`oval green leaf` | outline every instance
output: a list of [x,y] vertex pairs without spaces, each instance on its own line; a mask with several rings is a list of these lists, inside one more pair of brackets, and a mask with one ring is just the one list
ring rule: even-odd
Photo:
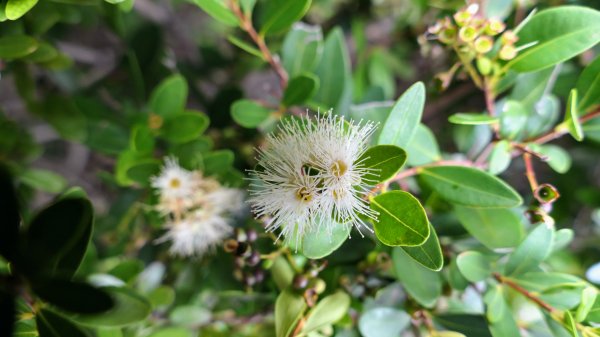
[[290,80],[286,89],[283,96],[282,102],[285,106],[289,106],[302,104],[313,97],[319,85],[319,79],[315,75],[308,73],[298,75]]
[[414,247],[402,247],[403,250],[416,261],[425,267],[434,271],[438,271],[442,269],[444,261],[441,248],[438,237],[432,225],[430,223],[430,234],[428,238],[423,245]]
[[48,309],[44,308],[36,315],[36,323],[38,332],[40,337],[62,337],[66,336],[73,337],[89,337],[90,335],[65,317]]
[[452,115],[448,118],[449,122],[456,124],[471,125],[485,125],[497,123],[499,120],[498,118],[486,114],[472,113],[457,113]]
[[463,226],[472,236],[488,248],[492,250],[496,249],[516,247],[521,241],[523,237],[523,226],[519,218],[515,213],[508,209],[497,209],[471,208],[459,206],[455,206],[454,213]]
[[149,103],[150,112],[165,117],[183,112],[186,104],[188,92],[188,86],[186,81],[182,75],[176,74],[163,80],[154,90],[151,95]]
[[422,168],[419,171],[421,178],[435,191],[446,200],[459,205],[484,208],[508,208],[517,206],[521,204],[522,200],[520,196],[514,189],[504,182],[494,176],[475,168],[459,166],[434,166]]
[[311,6],[311,0],[296,0],[292,1],[284,0],[272,0],[268,2],[267,1],[264,16],[264,23],[261,28],[260,33],[262,35],[280,33],[290,28],[293,23],[301,19]]
[[[333,220],[328,220],[333,223],[327,225],[323,224],[318,228],[314,228],[303,236],[302,241],[301,251],[303,255],[310,259],[318,259],[323,258],[329,255],[339,248],[348,238],[350,234],[351,225],[347,224],[338,223]],[[332,229],[331,233],[327,232],[330,225]]]
[[487,278],[492,274],[491,265],[489,259],[482,254],[478,252],[474,251],[467,251],[458,255],[457,260],[457,264],[458,268],[464,277],[468,280],[472,282],[478,282],[483,280]]
[[435,272],[424,267],[413,259],[402,249],[398,248],[393,248],[392,259],[396,276],[405,288],[408,294],[420,304],[427,308],[432,308],[441,294],[442,288],[442,280],[439,273]]
[[370,184],[375,184],[383,182],[395,176],[396,173],[401,169],[405,162],[407,157],[405,151],[397,146],[389,145],[378,145],[367,149],[355,164],[372,170],[365,178]]
[[0,37],[0,59],[4,59],[8,60],[23,57],[28,55],[34,52],[38,47],[37,41],[33,38],[28,36],[22,35],[10,35],[8,36]]
[[552,250],[552,243],[554,240],[555,231],[553,227],[546,224],[540,224],[532,231],[510,256],[505,268],[505,274],[509,276],[523,274],[536,267],[547,258]]
[[106,312],[113,307],[115,303],[109,294],[105,291],[85,283],[59,279],[52,279],[34,283],[33,288],[34,292],[42,299],[61,309],[72,313],[91,314]]
[[268,119],[271,114],[271,110],[263,106],[252,100],[244,99],[235,102],[231,107],[231,115],[234,121],[240,125],[247,128],[253,128],[257,127],[262,123]]
[[189,142],[197,138],[205,131],[209,124],[209,118],[203,113],[195,111],[189,111],[173,115],[166,119],[161,129],[161,136],[165,139],[176,144]]
[[319,301],[315,307],[309,312],[308,317],[302,329],[302,332],[307,334],[311,332],[319,329],[325,326],[330,325],[342,319],[347,312],[350,306],[350,296],[342,291],[339,291],[326,297]]
[[277,337],[286,337],[290,335],[297,323],[302,317],[307,306],[304,298],[300,295],[296,294],[289,290],[284,290],[278,297],[275,304],[275,328]]
[[576,88],[580,96],[578,104],[578,111],[585,112],[590,108],[600,103],[600,55],[583,70],[576,84]]
[[428,220],[425,211],[418,200],[408,192],[400,191],[392,191],[377,196],[370,201],[371,209],[379,213],[378,220],[374,222],[374,228],[377,238],[386,245],[391,246],[418,246],[423,244],[430,235],[430,229]]
[[130,324],[144,320],[151,313],[151,304],[144,298],[132,291],[126,288],[109,287],[101,288],[111,295],[115,304],[113,308],[107,312],[97,315],[72,315],[73,320],[83,325],[97,327],[117,327]]
[[416,131],[422,116],[425,100],[425,85],[421,82],[417,82],[404,92],[400,98],[396,102],[385,123],[383,124],[381,133],[379,137],[378,144],[389,144],[401,147],[406,147],[411,141]]

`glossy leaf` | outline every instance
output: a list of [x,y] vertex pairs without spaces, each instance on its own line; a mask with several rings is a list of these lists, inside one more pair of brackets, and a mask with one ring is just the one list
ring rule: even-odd
[[487,114],[471,113],[457,113],[452,115],[448,118],[449,122],[456,124],[471,125],[487,125],[496,123],[500,120],[496,117],[494,117]]
[[260,59],[264,60],[264,56],[261,51],[249,43],[246,42],[238,38],[233,35],[229,35],[227,38],[229,42],[230,42],[246,52],[259,58]]
[[[188,87],[186,80],[180,74],[175,74],[162,81],[154,90],[150,98],[149,104],[150,112],[163,117],[171,116],[183,112],[187,101]],[[210,0],[208,1],[200,1],[204,3],[221,2],[218,0]]]
[[392,258],[395,274],[398,279],[405,288],[409,295],[413,298],[420,304],[428,308],[432,308],[441,294],[442,288],[442,281],[439,274],[424,267],[413,259],[399,247],[393,249]]
[[147,154],[151,153],[154,149],[155,143],[154,135],[148,126],[144,124],[139,124],[134,127],[131,133],[130,142],[129,146],[133,150],[140,153]]
[[552,249],[552,244],[548,244],[553,242],[555,233],[554,228],[545,224],[541,224],[536,227],[515,250],[510,256],[505,269],[505,274],[511,276],[525,273],[537,266],[547,258]]
[[302,104],[311,98],[315,93],[319,86],[319,79],[314,75],[307,73],[298,75],[290,80],[286,89],[283,96],[282,102],[285,106],[289,106]]
[[542,145],[533,147],[534,150],[543,155],[547,157],[546,163],[555,171],[562,174],[568,172],[571,166],[572,162],[571,156],[566,150],[561,147],[554,145]]
[[390,145],[378,145],[370,148],[357,160],[356,164],[360,163],[362,167],[371,169],[371,172],[365,176],[365,180],[372,184],[375,184],[383,182],[395,176],[398,171],[402,168],[406,160],[406,152],[402,149],[396,146]]
[[581,301],[576,311],[575,315],[575,319],[577,322],[581,322],[585,320],[594,306],[599,291],[595,288],[590,286],[583,289],[581,296]]
[[563,319],[565,326],[571,335],[573,337],[579,337],[579,335],[577,331],[577,326],[575,321],[570,311],[566,311],[564,314],[564,318]]
[[297,0],[293,1],[281,0],[272,0],[266,4],[264,11],[264,23],[261,27],[260,32],[261,35],[280,33],[290,28],[293,23],[301,19],[311,6],[311,0]]
[[399,336],[401,332],[407,328],[410,324],[410,316],[406,313],[395,308],[383,307],[377,307],[368,310],[362,314],[359,320],[358,325],[359,330],[364,337],[394,337]]
[[519,101],[509,100],[500,106],[500,133],[504,138],[513,139],[520,139],[522,136],[526,126],[529,117],[529,113],[525,107]]
[[336,322],[343,318],[343,317],[347,312],[350,306],[350,296],[342,291],[339,291],[322,299],[317,304],[308,314],[308,318],[304,324],[302,331],[304,333],[309,333]]
[[277,337],[285,337],[289,336],[302,316],[307,306],[302,296],[295,294],[289,290],[283,290],[277,298],[275,305],[275,328]]
[[530,109],[540,100],[547,90],[548,83],[555,68],[548,68],[538,71],[518,74],[515,85],[509,96],[512,101],[517,101],[525,107],[525,108]]
[[374,197],[370,201],[371,209],[379,213],[378,220],[374,222],[374,228],[377,238],[383,243],[389,246],[416,246],[421,245],[426,241],[430,234],[430,229],[428,220],[425,211],[418,200],[408,192],[400,191],[391,191]]
[[438,237],[432,225],[430,223],[430,234],[427,240],[422,245],[414,247],[402,247],[403,250],[416,261],[425,267],[434,271],[438,271],[442,269],[444,261],[441,248]]
[[62,337],[66,336],[73,337],[89,337],[90,335],[65,317],[48,309],[43,308],[36,316],[36,322],[39,334],[40,337]]
[[9,35],[7,36],[0,37],[0,58],[9,60],[26,56],[34,52],[38,47],[38,42],[33,38],[28,36],[22,35]]
[[258,127],[262,123],[268,119],[271,114],[271,110],[263,106],[252,100],[243,99],[235,102],[231,107],[231,115],[235,122],[246,128],[253,128]]
[[66,311],[74,313],[80,313],[87,314],[105,312],[114,307],[114,302],[110,296],[104,291],[100,289],[84,283],[66,280],[56,279],[51,279],[34,283],[33,288],[35,293],[44,300]]
[[[349,110],[346,116],[350,119],[357,121],[363,120],[372,122],[376,124],[381,125],[385,122],[389,115],[393,106],[393,102],[389,101],[385,101],[383,102],[371,102],[358,105],[352,105]],[[378,127],[374,132],[371,138],[371,144],[375,144],[378,138],[381,131],[381,127]]]
[[473,208],[454,206],[455,214],[465,229],[481,243],[490,249],[494,249],[514,247],[520,243],[523,236],[523,227],[518,215],[507,209],[491,209]]
[[175,114],[165,119],[164,123],[161,129],[161,136],[172,143],[185,143],[196,139],[205,131],[209,124],[209,118],[203,113],[195,111],[188,111],[183,113]]
[[494,147],[490,155],[489,160],[489,167],[488,169],[491,174],[496,175],[501,173],[505,171],[509,166],[511,162],[512,156],[512,148],[509,142],[505,140],[500,140]]
[[574,139],[581,141],[583,140],[584,136],[581,124],[579,120],[577,107],[578,101],[578,94],[576,88],[570,91],[566,107],[565,118],[563,123],[561,127],[565,127]]
[[499,179],[480,170],[468,167],[458,166],[438,166],[436,167],[427,167],[420,170],[420,176],[427,184],[443,198],[453,203],[465,206],[485,208],[505,208],[517,206],[521,204],[522,200],[519,194],[507,184]]
[[208,175],[212,175],[221,173],[225,170],[233,165],[234,160],[234,156],[235,156],[231,150],[218,150],[209,153],[205,155],[203,159],[204,163],[204,173]]
[[101,290],[103,290],[111,295],[114,301],[114,306],[110,311],[97,315],[72,315],[71,318],[82,325],[97,327],[119,327],[138,322],[144,320],[151,313],[151,305],[147,300],[134,292],[126,288],[106,287]]
[[58,193],[65,189],[67,185],[67,180],[63,177],[51,171],[38,169],[26,169],[19,177],[21,182],[35,189],[44,191],[50,193]]
[[465,334],[467,336],[488,337],[492,337],[488,327],[488,325],[484,317],[480,315],[470,314],[442,314],[434,316],[434,321],[443,326],[451,330]]
[[225,1],[219,0],[194,0],[193,2],[212,17],[222,23],[231,26],[238,26],[238,21],[237,17],[233,13],[227,6]]
[[423,124],[419,124],[416,128],[416,131],[410,143],[406,148],[406,151],[408,155],[407,161],[409,165],[416,166],[428,164],[436,161],[441,160],[441,153],[434,134],[428,127]]
[[321,59],[316,69],[316,73],[320,83],[319,88],[313,99],[316,104],[324,109],[333,108],[336,113],[342,113],[348,109],[351,99],[352,88],[350,59],[343,32],[340,28],[334,28],[326,38]]
[[585,112],[591,107],[600,104],[600,56],[598,56],[583,70],[577,82],[576,87],[580,97],[578,101],[578,111]]
[[8,0],[6,5],[5,12],[6,17],[10,20],[16,20],[18,19],[29,11],[37,4],[38,0]]
[[323,50],[323,35],[320,26],[310,26],[303,23],[296,23],[288,33],[284,40],[281,53],[284,68],[292,78],[300,74],[313,72],[320,61]]
[[330,225],[323,224],[317,228],[314,228],[307,232],[302,238],[302,244],[300,250],[305,257],[312,259],[318,259],[323,258],[329,255],[339,248],[349,237],[352,226],[348,224],[337,223],[332,220],[328,220],[335,223],[330,224],[333,228],[331,233],[327,232]]
[[533,16],[518,32],[518,46],[523,46],[532,43],[536,44],[523,50],[506,65],[511,69],[521,72],[533,71],[546,68],[569,59],[592,47],[600,41],[600,12],[590,8],[574,6],[562,6],[541,11]]
[[401,147],[405,147],[409,145],[414,136],[422,116],[425,100],[425,85],[421,82],[417,82],[404,92],[400,98],[396,102],[385,123],[379,136],[378,144],[382,145],[386,144],[395,145]]
[[478,282],[490,277],[492,271],[490,261],[487,257],[480,253],[475,251],[468,251],[462,253],[458,255],[457,260],[457,265],[460,271],[465,277],[468,280],[472,282]]

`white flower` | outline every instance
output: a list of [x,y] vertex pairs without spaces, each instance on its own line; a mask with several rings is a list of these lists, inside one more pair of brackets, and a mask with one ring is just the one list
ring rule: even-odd
[[311,229],[326,225],[330,234],[333,224],[341,222],[348,226],[352,225],[358,228],[364,225],[358,215],[362,215],[375,219],[377,214],[369,208],[363,197],[368,190],[368,176],[373,170],[363,166],[362,154],[366,151],[369,137],[375,130],[375,124],[346,122],[343,118],[330,115],[326,117],[318,116],[315,122],[308,116],[283,122],[276,135],[269,135],[266,139],[266,146],[258,151],[259,155],[257,169],[251,171],[250,200],[253,210],[258,217],[265,216],[271,217],[266,230],[273,231],[281,227],[281,234],[289,240],[297,231],[296,239]]
[[200,256],[212,249],[222,242],[232,231],[227,219],[218,213],[211,211],[197,210],[194,215],[180,221],[167,223],[168,232],[156,241],[161,242],[170,241],[171,245],[168,251],[173,255],[185,257]]
[[167,158],[163,167],[159,175],[151,178],[151,186],[159,190],[160,196],[167,201],[174,201],[177,199],[189,198],[194,190],[194,177],[193,173],[179,166],[177,160],[173,158]]

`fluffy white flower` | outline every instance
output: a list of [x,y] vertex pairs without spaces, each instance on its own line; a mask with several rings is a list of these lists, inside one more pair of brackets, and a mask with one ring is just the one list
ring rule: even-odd
[[163,167],[159,175],[151,178],[151,186],[159,191],[161,197],[169,201],[184,198],[189,198],[194,190],[194,177],[193,173],[179,166],[177,160],[173,158],[167,158]]
[[179,256],[200,256],[223,241],[232,231],[230,224],[232,218],[239,215],[244,208],[244,193],[238,189],[224,187],[215,179],[203,176],[201,172],[197,171],[190,172],[180,167],[175,159],[169,158],[159,176],[152,178],[152,186],[158,189],[161,201],[154,207],[171,220],[164,225],[168,232],[156,241],[159,242],[171,241],[170,253]]
[[369,138],[376,127],[370,123],[365,124],[346,122],[343,118],[331,115],[327,117],[318,116],[314,121],[308,116],[283,122],[277,134],[267,136],[265,148],[259,150],[257,170],[251,171],[250,202],[256,215],[270,217],[266,230],[273,231],[280,228],[283,236],[289,239],[297,232],[296,239],[311,229],[326,225],[331,234],[333,223],[341,222],[348,226],[364,227],[359,214],[375,219],[377,214],[369,208],[363,197],[368,188],[368,177],[372,170],[363,166],[363,162],[360,158],[367,148]]

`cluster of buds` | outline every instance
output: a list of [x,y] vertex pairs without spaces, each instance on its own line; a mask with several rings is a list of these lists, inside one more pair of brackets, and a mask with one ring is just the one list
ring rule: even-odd
[[295,275],[292,284],[293,289],[298,292],[301,292],[310,308],[317,303],[318,296],[325,291],[326,285],[325,281],[318,277],[319,273],[327,267],[327,260],[320,263],[313,261],[311,261],[306,271]]
[[378,252],[372,252],[367,255],[366,259],[362,261],[358,264],[359,274],[352,276],[343,276],[340,280],[341,285],[354,297],[363,299],[375,296],[378,291],[389,284],[389,280],[381,277],[381,271],[389,271],[392,267],[390,256],[386,253]]
[[499,50],[495,56],[502,60],[510,60],[516,57],[518,51],[514,44],[518,38],[514,32],[506,29],[505,23],[495,18],[486,19],[479,14],[479,5],[472,4],[456,13],[452,18],[446,17],[437,21],[435,25],[429,27],[428,32],[436,37],[441,43],[452,46],[459,52],[470,55],[469,59],[477,58],[478,62],[483,64],[484,71],[480,70],[484,75],[491,70],[491,61],[488,54],[493,50],[495,45],[499,44]]
[[234,277],[239,281],[245,284],[247,288],[251,288],[258,284],[261,284],[265,279],[265,272],[261,265],[261,256],[257,249],[253,246],[258,238],[257,232],[253,229],[244,230],[238,227],[235,231],[234,238],[225,241],[224,246],[225,251],[234,255],[235,259]]
[[541,184],[534,190],[534,198],[526,212],[526,214],[531,223],[554,223],[553,218],[547,213],[551,212],[553,203],[560,197],[558,190],[553,186],[549,184]]

